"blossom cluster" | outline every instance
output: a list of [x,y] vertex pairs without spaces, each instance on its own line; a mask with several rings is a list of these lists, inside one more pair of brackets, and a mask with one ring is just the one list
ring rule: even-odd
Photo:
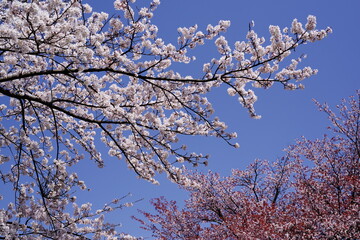
[[[180,135],[217,136],[236,148],[240,145],[231,141],[237,134],[226,131],[226,124],[213,115],[214,110],[206,95],[212,88],[225,85],[230,95],[236,96],[252,117],[258,118],[254,108],[257,98],[250,86],[268,88],[275,82],[281,83],[288,89],[301,88],[295,83],[316,73],[309,67],[300,70],[296,68],[298,60],[281,70],[279,65],[298,45],[323,39],[331,30],[316,30],[316,18],[310,15],[304,30],[300,23],[294,20],[290,35],[274,26],[270,27],[270,44],[265,46],[265,39],[260,37],[251,29],[247,35],[247,41],[237,42],[232,50],[223,34],[230,25],[230,21],[221,20],[216,26],[209,25],[203,33],[197,26],[179,28],[178,45],[167,43],[157,36],[158,27],[150,22],[160,1],[152,0],[148,7],[134,8],[135,0],[115,0],[114,6],[119,16],[110,16],[106,13],[93,11],[89,5],[76,0],[65,1],[61,0],[29,1],[14,0],[0,2],[0,86],[1,100],[0,147],[7,150],[0,153],[0,163],[10,171],[1,171],[0,175],[4,182],[13,184],[16,194],[16,204],[1,212],[2,225],[12,222],[10,229],[6,233],[27,235],[30,230],[46,237],[52,237],[71,232],[82,235],[98,233],[113,236],[113,228],[103,224],[101,218],[87,221],[89,228],[73,231],[76,221],[88,217],[80,212],[89,212],[88,207],[74,207],[76,214],[64,213],[73,198],[71,193],[76,186],[86,190],[86,185],[67,169],[85,158],[93,159],[99,167],[105,167],[104,155],[97,146],[101,140],[108,148],[108,155],[124,160],[139,177],[158,184],[155,174],[165,172],[172,181],[187,185],[193,184],[183,175],[182,164],[207,164],[207,155],[189,152],[178,143]],[[188,63],[195,59],[188,55],[188,51],[213,39],[220,55],[204,65],[199,77],[185,76],[171,69],[173,62]],[[24,223],[15,223],[15,219],[21,219]],[[57,232],[50,229],[62,229]]]

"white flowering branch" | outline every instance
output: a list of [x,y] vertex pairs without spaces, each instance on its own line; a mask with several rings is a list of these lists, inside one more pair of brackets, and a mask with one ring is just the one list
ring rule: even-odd
[[[93,12],[90,6],[79,1],[48,0],[44,1],[23,1],[16,0],[0,2],[0,92],[2,96],[0,134],[0,164],[7,167],[10,160],[14,163],[7,172],[0,171],[0,175],[4,183],[12,183],[16,193],[15,205],[10,204],[7,210],[1,210],[0,225],[7,228],[0,236],[21,234],[22,238],[32,234],[54,239],[71,233],[83,235],[112,236],[114,228],[96,223],[103,220],[78,221],[76,216],[65,211],[73,196],[73,188],[77,186],[86,190],[85,183],[66,169],[87,156],[96,161],[99,167],[103,167],[104,161],[98,146],[99,139],[107,146],[109,155],[126,161],[129,167],[141,178],[157,184],[156,173],[166,172],[171,180],[185,185],[188,181],[176,163],[206,164],[207,155],[187,152],[185,145],[179,145],[179,135],[199,135],[220,137],[232,146],[239,147],[231,141],[237,134],[226,132],[227,125],[212,115],[214,110],[205,95],[215,87],[225,84],[230,95],[236,96],[252,117],[258,118],[254,106],[257,96],[248,86],[267,88],[278,82],[288,89],[303,88],[297,82],[317,73],[309,67],[297,69],[300,59],[293,59],[291,64],[280,70],[280,63],[302,44],[323,39],[332,29],[316,30],[316,18],[310,15],[305,28],[295,19],[289,32],[276,26],[270,26],[270,44],[265,46],[265,39],[260,37],[250,28],[246,41],[236,42],[232,50],[222,33],[230,26],[230,22],[221,20],[217,26],[208,25],[205,33],[197,30],[197,26],[179,28],[178,46],[165,42],[157,36],[158,27],[150,22],[154,11],[159,4],[158,0],[136,11],[131,7],[135,0],[115,0],[114,5],[120,15],[110,17],[105,13]],[[189,63],[193,59],[187,55],[189,50],[214,39],[220,56],[203,65],[203,73],[197,77],[185,76],[171,69],[172,62]],[[94,219],[95,215],[80,215],[82,219]],[[79,224],[91,225],[89,229],[79,228]]]

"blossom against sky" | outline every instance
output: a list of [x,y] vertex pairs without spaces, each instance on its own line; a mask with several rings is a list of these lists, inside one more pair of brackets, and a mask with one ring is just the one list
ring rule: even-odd
[[[255,105],[257,114],[262,115],[260,121],[250,118],[247,111],[240,106],[236,98],[229,97],[225,89],[218,89],[207,96],[213,103],[216,115],[229,126],[229,132],[237,131],[238,139],[234,142],[239,142],[241,147],[237,150],[219,139],[199,137],[184,137],[182,140],[188,143],[190,151],[200,152],[211,155],[208,168],[224,175],[229,174],[232,168],[243,168],[256,158],[265,158],[271,160],[282,155],[281,150],[302,134],[310,138],[322,135],[326,122],[324,116],[317,112],[311,99],[314,98],[321,102],[338,103],[340,99],[352,94],[360,87],[356,71],[358,63],[359,48],[352,47],[359,38],[359,34],[353,26],[360,21],[356,11],[359,7],[358,1],[349,1],[344,4],[333,1],[324,6],[320,2],[305,1],[293,5],[285,1],[270,2],[257,0],[256,4],[231,0],[219,2],[214,0],[206,1],[168,1],[164,0],[156,12],[152,21],[158,26],[160,36],[167,42],[177,43],[178,27],[188,27],[197,25],[199,30],[205,30],[209,23],[215,25],[220,20],[231,20],[226,40],[231,46],[238,40],[244,40],[251,21],[255,22],[254,29],[265,38],[269,37],[269,25],[280,25],[281,28],[290,27],[293,19],[297,18],[304,23],[308,15],[316,15],[319,28],[333,27],[334,33],[322,42],[300,48],[296,54],[307,53],[308,57],[301,63],[302,67],[310,66],[319,69],[319,73],[311,78],[304,81],[305,90],[284,91],[280,85],[268,91],[257,90],[258,101]],[[91,191],[79,194],[79,198],[84,201],[91,201],[96,209],[112,199],[131,192],[133,196],[127,200],[145,199],[131,208],[111,214],[111,221],[123,223],[123,230],[134,235],[142,235],[135,222],[130,220],[130,216],[136,213],[136,208],[149,208],[148,199],[164,195],[169,198],[180,200],[184,198],[184,193],[179,190],[163,176],[159,178],[161,185],[157,186],[136,178],[133,172],[126,170],[125,162],[109,158],[105,163],[105,168],[100,170],[91,162],[83,161],[75,168],[86,182]],[[218,47],[209,42],[192,53],[197,59],[190,64],[175,66],[183,72],[193,76],[199,75],[203,68],[202,64],[217,56],[218,48],[227,44],[221,37],[217,42]],[[93,1],[89,1],[95,11],[104,11],[114,13],[112,1]],[[139,8],[147,1],[138,1]],[[277,32],[277,27],[271,27],[270,31]],[[222,24],[228,25],[227,21]],[[100,143],[99,148],[103,147]]]
[[[360,22],[360,17],[357,12],[360,7],[360,2],[355,0],[343,2],[335,1],[312,1],[290,2],[285,0],[273,1],[245,1],[227,0],[219,2],[215,0],[203,1],[184,0],[180,1],[163,0],[155,13],[152,21],[159,27],[159,34],[164,40],[176,43],[178,35],[177,31],[178,27],[189,27],[197,24],[199,30],[205,30],[208,24],[217,24],[219,20],[230,20],[232,24],[225,35],[231,46],[236,40],[244,40],[250,23],[253,19],[255,25],[254,30],[268,38],[269,25],[278,25],[282,28],[291,26],[291,21],[295,18],[304,23],[308,15],[316,15],[319,28],[330,26],[334,32],[325,40],[299,49],[299,54],[306,53],[308,57],[300,64],[319,69],[318,74],[304,81],[305,90],[284,91],[280,85],[268,91],[257,90],[258,101],[255,105],[257,113],[263,117],[259,120],[251,119],[238,103],[236,99],[229,96],[224,89],[218,89],[209,96],[213,103],[216,115],[225,121],[231,131],[237,131],[240,148],[236,149],[215,138],[192,137],[184,138],[192,150],[211,155],[207,169],[229,175],[232,168],[244,168],[256,158],[274,159],[282,156],[282,150],[299,137],[303,135],[309,138],[321,137],[327,124],[326,116],[317,111],[312,99],[332,105],[337,104],[339,100],[353,94],[360,86],[357,70],[359,62],[360,49],[355,45],[360,36],[355,26]],[[164,177],[160,177],[160,186],[154,186],[142,180],[136,179],[133,173],[125,169],[125,163],[113,160],[104,169],[95,171],[96,177],[88,176],[87,183],[93,190],[88,194],[100,205],[110,198],[131,192],[133,195],[130,200],[144,199],[131,208],[112,214],[112,220],[122,222],[123,230],[135,235],[145,234],[138,227],[137,223],[128,218],[136,213],[136,208],[150,209],[149,199],[162,195],[180,202],[186,198],[185,193],[181,191]],[[215,56],[217,49],[211,42],[193,52],[197,60],[191,64],[179,66],[190,75],[196,75],[202,68],[202,64]],[[88,1],[96,11],[113,11],[113,6],[110,0],[105,3],[92,0]],[[138,1],[139,8],[146,1]],[[79,167],[87,167],[86,163]]]

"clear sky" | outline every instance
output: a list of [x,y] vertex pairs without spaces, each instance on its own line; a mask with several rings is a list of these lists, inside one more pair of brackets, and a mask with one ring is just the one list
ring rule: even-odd
[[[292,19],[296,18],[305,23],[309,14],[316,15],[319,28],[333,27],[333,34],[319,42],[301,47],[297,50],[298,55],[305,53],[309,56],[301,65],[319,69],[319,73],[312,78],[304,80],[305,90],[285,91],[280,85],[265,91],[261,89],[254,89],[259,101],[255,105],[258,114],[262,115],[262,119],[258,120],[251,119],[235,98],[227,95],[226,88],[219,88],[208,96],[215,109],[215,114],[228,124],[229,130],[238,132],[239,149],[233,149],[220,139],[199,137],[191,137],[181,138],[189,145],[190,150],[210,154],[208,170],[220,172],[223,176],[229,175],[232,168],[244,168],[256,158],[272,160],[283,155],[282,150],[301,136],[312,138],[321,137],[326,131],[327,121],[325,115],[317,111],[312,99],[328,103],[333,106],[359,89],[360,49],[359,44],[360,0],[304,0],[300,1],[278,0],[261,0],[253,1],[231,0],[161,0],[161,4],[158,8],[152,20],[159,28],[159,35],[167,42],[176,43],[177,27],[198,25],[200,30],[205,30],[208,23],[215,25],[220,20],[231,20],[231,27],[225,35],[231,44],[237,40],[244,40],[250,20],[255,20],[255,31],[268,38],[268,25],[278,25],[282,28],[291,26]],[[79,194],[80,200],[92,202],[94,207],[102,207],[104,203],[131,192],[133,196],[126,199],[130,201],[144,198],[133,207],[112,213],[108,219],[123,225],[121,230],[135,236],[141,236],[151,240],[151,234],[138,228],[138,223],[131,219],[132,215],[138,215],[136,209],[152,210],[149,199],[162,196],[181,202],[188,196],[163,176],[159,177],[161,185],[156,186],[136,178],[135,174],[127,169],[124,162],[109,158],[104,169],[98,169],[94,163],[85,160],[76,167],[79,171],[79,176],[84,178],[91,191]],[[182,67],[183,71],[190,75],[197,76],[201,74],[202,64],[216,55],[216,47],[210,41],[192,53],[198,58],[195,62]],[[112,0],[85,0],[92,5],[94,11],[114,12]],[[141,8],[146,1],[142,0],[135,3]],[[103,154],[108,153],[105,148]]]

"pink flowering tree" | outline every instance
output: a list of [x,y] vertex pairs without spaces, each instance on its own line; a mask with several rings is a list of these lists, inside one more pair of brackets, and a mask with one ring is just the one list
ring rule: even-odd
[[194,185],[182,187],[190,192],[190,197],[186,202],[184,208],[180,209],[174,201],[168,201],[162,197],[151,201],[158,214],[142,212],[147,220],[139,220],[145,229],[151,232],[159,239],[295,239],[360,239],[360,102],[360,90],[356,96],[348,99],[338,106],[339,113],[335,114],[328,106],[318,104],[320,111],[324,111],[328,115],[332,125],[331,129],[332,134],[316,140],[301,139],[287,149],[287,156],[272,163],[265,161],[257,160],[245,170],[233,170],[232,175],[224,178],[215,173],[204,174],[195,172],[187,173]]
[[[91,211],[91,204],[77,205],[74,192],[77,188],[86,189],[86,184],[68,169],[85,158],[91,159],[100,167],[104,166],[104,154],[122,159],[140,177],[156,184],[155,174],[165,172],[172,181],[187,185],[189,181],[177,163],[201,164],[206,162],[206,156],[187,152],[186,146],[178,142],[181,135],[215,136],[221,138],[232,146],[237,147],[231,140],[236,137],[235,133],[226,132],[226,124],[212,115],[213,109],[205,95],[215,87],[222,86],[232,96],[236,96],[252,117],[258,118],[253,106],[257,98],[252,88],[269,88],[275,83],[282,84],[285,89],[296,89],[304,87],[298,82],[313,75],[317,71],[309,67],[298,69],[299,57],[287,61],[288,65],[283,63],[300,45],[321,40],[330,33],[332,29],[316,30],[316,17],[310,15],[305,26],[295,19],[290,28],[281,29],[277,26],[270,26],[270,42],[258,36],[251,26],[245,40],[236,42],[234,46],[230,46],[223,34],[231,24],[223,19],[215,26],[210,25],[202,32],[196,26],[179,28],[178,44],[167,43],[157,36],[158,27],[150,22],[160,0],[154,0],[145,8],[133,8],[134,0],[115,0],[114,5],[117,14],[111,17],[105,12],[94,12],[90,6],[78,0],[60,0],[28,1],[14,0],[0,2],[0,114],[1,179],[4,184],[12,185],[14,192],[14,201],[0,211],[0,238],[49,238],[53,239],[117,237],[124,237],[115,232],[115,225],[104,224],[103,213],[123,207],[121,201],[115,200],[98,211]],[[174,62],[187,64],[193,61],[190,50],[213,39],[219,53],[192,77],[174,71],[171,67]],[[98,143],[107,145],[108,152],[100,154]]]

